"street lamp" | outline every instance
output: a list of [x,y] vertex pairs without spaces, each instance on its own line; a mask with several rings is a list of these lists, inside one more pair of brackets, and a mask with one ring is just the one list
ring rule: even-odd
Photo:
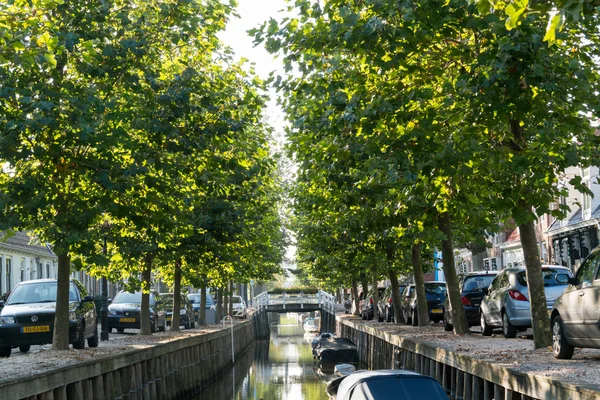
[[[108,288],[106,276],[102,276],[101,280],[102,290],[102,298],[101,321],[102,326],[101,335],[101,341],[109,341],[108,322]],[[104,221],[101,227],[104,234],[103,237],[103,253],[106,258],[107,255],[107,234],[111,227],[111,225],[108,221]]]

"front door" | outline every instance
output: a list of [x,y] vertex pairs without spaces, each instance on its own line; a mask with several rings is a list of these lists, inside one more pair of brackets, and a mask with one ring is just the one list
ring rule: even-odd
[[583,344],[588,341],[588,335],[585,320],[585,308],[586,304],[591,304],[593,297],[593,288],[592,284],[597,270],[598,253],[593,253],[585,260],[579,269],[576,274],[577,285],[569,285],[562,296],[561,301],[565,310],[561,316],[563,322],[563,326],[568,337],[573,338]]

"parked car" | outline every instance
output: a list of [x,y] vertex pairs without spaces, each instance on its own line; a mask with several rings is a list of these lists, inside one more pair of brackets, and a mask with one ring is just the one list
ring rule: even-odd
[[233,313],[232,317],[247,318],[247,308],[245,302],[242,298],[241,296],[235,295],[230,297],[231,298]]
[[331,381],[327,387],[327,392],[330,397],[339,400],[363,400],[367,399],[388,400],[404,399],[409,400],[447,400],[448,396],[438,381],[431,377],[411,371],[401,370],[381,370],[367,371],[361,370]]
[[[18,347],[22,353],[29,351],[31,345],[39,345],[52,343],[56,305],[57,283],[55,279],[38,279],[19,283],[12,291],[0,313],[0,357],[10,357],[11,349]],[[92,296],[89,296],[83,285],[75,279],[71,279],[69,287],[69,341],[75,349],[84,349],[86,339],[89,347],[97,347],[99,342],[96,310]]]
[[[187,295],[188,299],[193,301],[192,305],[193,307],[195,320],[198,321],[201,302],[201,293],[191,293]],[[208,291],[206,294],[206,304],[205,309],[210,309],[215,307],[214,301],[212,296]]]
[[[378,307],[380,318],[380,322],[384,320],[387,322],[391,322],[395,321],[392,293],[392,286],[390,285],[385,289],[380,298],[379,302]],[[407,284],[399,284],[399,294],[401,295]]]
[[[443,319],[444,307],[444,303],[446,295],[446,283],[433,281],[434,282],[425,282],[425,293],[427,301],[430,321],[438,323]],[[411,322],[413,326],[418,326],[418,312],[417,305],[418,307],[416,290],[415,289],[409,304],[410,318],[407,323]]]
[[[374,291],[372,288],[367,294],[363,301],[362,299],[361,308],[361,316],[363,320],[372,320],[374,316]],[[378,295],[381,296],[385,288],[383,287],[377,287]]]
[[[140,329],[141,321],[140,315],[142,294],[140,291],[132,292],[122,291],[117,294],[113,300],[109,300],[108,329],[110,333],[114,327],[120,334],[126,329]],[[154,291],[150,291],[150,301],[149,305],[151,332],[165,331],[167,323],[164,303],[159,294]]]
[[410,305],[413,296],[415,292],[415,284],[410,284],[405,287],[401,294],[400,303],[401,301],[401,308],[400,313],[401,319],[400,323],[410,323],[411,314]]
[[[482,334],[487,337],[492,334],[494,328],[502,328],[504,336],[508,338],[514,338],[519,331],[523,332],[532,326],[528,288],[525,268],[505,268],[494,279],[482,301],[480,308],[480,322]],[[543,265],[542,270],[547,306],[550,314],[555,301],[568,285],[559,278],[565,275],[572,277],[570,270],[561,266]]]
[[557,275],[557,280],[561,283],[568,284],[562,295],[555,302],[551,314],[551,323],[553,343],[553,352],[555,357],[561,359],[571,359],[575,347],[581,347],[600,348],[600,247],[596,247],[584,261],[578,269],[574,278],[569,278],[564,275]]
[[[185,329],[195,328],[194,312],[192,304],[193,304],[193,300],[188,300],[188,297],[184,295],[181,295],[180,308],[180,325],[183,325]],[[160,295],[165,305],[165,312],[167,325],[171,326],[173,311],[173,305],[174,295],[171,293],[161,293]]]
[[[461,301],[466,315],[468,326],[477,326],[480,322],[480,305],[483,298],[487,292],[488,288],[498,272],[494,271],[479,271],[459,276],[459,286],[461,289]],[[450,302],[447,295],[444,304],[444,317],[443,321],[445,330],[449,331],[453,330],[452,315]]]

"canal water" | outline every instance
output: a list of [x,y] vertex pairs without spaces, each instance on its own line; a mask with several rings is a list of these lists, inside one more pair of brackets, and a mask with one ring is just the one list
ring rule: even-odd
[[327,382],[334,378],[333,374],[323,372],[313,360],[310,341],[317,333],[305,334],[302,325],[292,316],[282,315],[278,325],[271,325],[271,337],[270,341],[257,342],[236,360],[235,368],[220,378],[211,386],[203,388],[193,400],[280,400],[327,400],[328,396],[325,391]]

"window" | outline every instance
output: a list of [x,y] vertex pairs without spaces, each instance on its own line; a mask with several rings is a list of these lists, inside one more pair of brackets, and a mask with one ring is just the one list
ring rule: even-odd
[[577,272],[576,276],[579,283],[583,286],[589,286],[595,278],[597,270],[598,265],[600,261],[600,252],[595,252],[584,262]]
[[8,257],[6,259],[6,292],[11,291],[11,276],[12,262],[12,258]]
[[41,262],[37,261],[36,260],[37,268],[37,279],[42,279],[43,277],[43,271]]
[[46,276],[47,278],[51,278],[50,271],[50,264],[46,263]]

